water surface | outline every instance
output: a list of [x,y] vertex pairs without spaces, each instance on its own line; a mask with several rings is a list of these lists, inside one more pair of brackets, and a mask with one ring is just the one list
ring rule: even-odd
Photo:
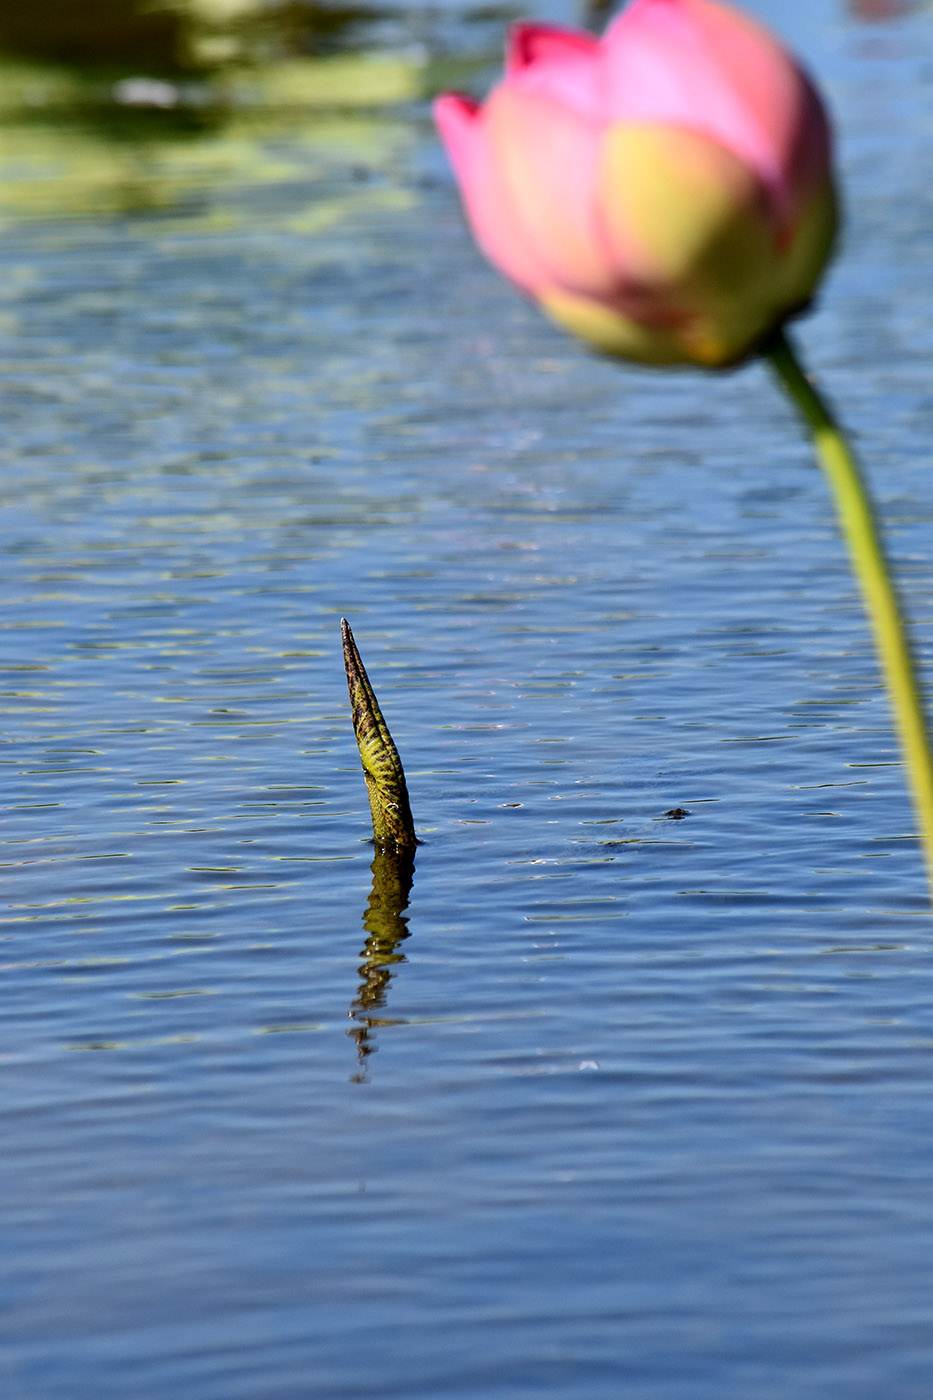
[[[231,115],[192,146],[159,145],[144,200],[85,179],[86,127],[61,145],[66,216],[52,218],[48,195],[10,195],[2,237],[3,753],[4,1394],[15,1400],[361,1400],[365,1396],[604,1400],[926,1400],[931,1369],[930,928],[920,858],[872,651],[821,478],[763,370],[667,377],[600,364],[561,337],[497,281],[472,250],[426,116],[422,57],[413,88],[351,111],[263,126]],[[872,25],[828,4],[767,15],[802,46],[828,89],[841,133],[850,218],[843,255],[801,340],[859,438],[926,659],[931,631],[928,171],[930,16],[915,11]],[[348,616],[405,762],[421,844],[410,892],[372,883],[366,799],[349,721],[340,653],[339,616]]]

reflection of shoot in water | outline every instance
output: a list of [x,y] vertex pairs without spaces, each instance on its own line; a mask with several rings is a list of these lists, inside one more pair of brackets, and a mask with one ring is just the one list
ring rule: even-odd
[[349,1033],[356,1043],[361,1070],[356,1078],[362,1081],[366,1057],[376,1050],[373,1032],[379,1026],[397,1024],[392,1019],[377,1014],[386,1006],[386,994],[395,966],[406,961],[398,946],[409,936],[408,921],[404,916],[414,874],[414,851],[410,850],[388,852],[383,850],[376,853],[372,866],[373,887],[362,923],[367,936],[358,970],[360,981],[356,997],[350,1008],[350,1017],[354,1024]]
[[392,1022],[373,1014],[384,1007],[393,966],[405,960],[396,947],[409,935],[404,915],[413,879],[416,838],[402,764],[368,678],[348,623],[341,619],[343,650],[355,733],[369,797],[376,853],[372,866],[373,885],[363,923],[367,938],[359,971],[361,981],[349,1015],[356,1022],[350,1033],[356,1042],[361,1067],[374,1048],[372,1028]]

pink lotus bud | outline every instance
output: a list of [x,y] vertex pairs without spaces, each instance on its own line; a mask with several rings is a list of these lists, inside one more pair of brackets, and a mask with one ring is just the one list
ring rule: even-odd
[[744,14],[717,0],[634,0],[601,38],[539,25],[519,25],[511,35],[505,76],[483,105],[450,93],[435,103],[436,122],[454,167],[474,234],[488,258],[562,325],[606,353],[649,364],[733,365],[753,353],[778,326],[807,306],[833,245],[837,217],[828,126],[822,103],[803,70],[773,36]]

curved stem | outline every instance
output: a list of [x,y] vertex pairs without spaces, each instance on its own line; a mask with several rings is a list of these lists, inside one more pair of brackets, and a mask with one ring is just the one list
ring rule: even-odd
[[874,634],[907,769],[931,891],[933,896],[933,763],[920,692],[905,623],[885,555],[872,503],[851,448],[824,400],[804,372],[795,351],[784,333],[780,331],[764,352],[810,432],[833,491],[837,512]]

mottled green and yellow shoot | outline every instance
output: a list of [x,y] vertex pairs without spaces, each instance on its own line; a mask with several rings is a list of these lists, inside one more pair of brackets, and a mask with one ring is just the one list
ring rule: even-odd
[[385,851],[412,851],[417,844],[403,767],[397,750],[382,714],[346,619],[341,619],[343,650],[354,729],[368,792],[376,848]]

